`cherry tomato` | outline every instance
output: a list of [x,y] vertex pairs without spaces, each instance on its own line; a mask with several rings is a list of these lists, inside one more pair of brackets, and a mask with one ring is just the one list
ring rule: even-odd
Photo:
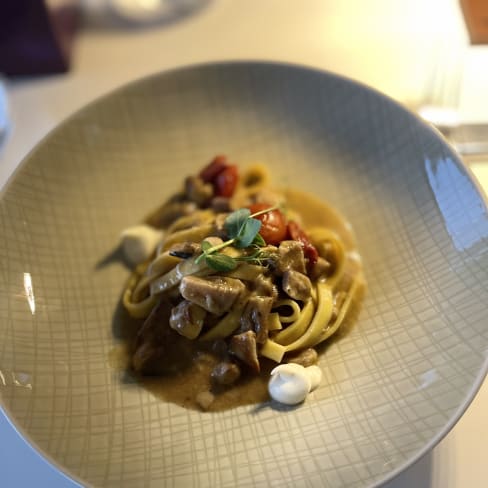
[[287,228],[288,234],[292,239],[297,241],[301,243],[303,247],[304,255],[309,260],[309,264],[314,264],[317,260],[319,255],[317,249],[313,245],[304,230],[294,221],[289,221]]
[[224,170],[229,166],[228,164],[227,157],[223,155],[217,155],[209,164],[200,171],[199,176],[205,183],[209,183],[214,181],[218,175],[220,173]]
[[239,177],[238,173],[238,169],[236,165],[228,165],[224,170],[217,174],[216,178],[213,182],[215,195],[230,198],[233,194],[237,184]]
[[[261,221],[262,224],[259,233],[267,244],[277,245],[286,238],[287,232],[287,228],[285,216],[277,209],[270,211],[256,217],[255,218]],[[249,207],[251,214],[253,214],[270,208],[272,205],[265,203],[257,203]]]

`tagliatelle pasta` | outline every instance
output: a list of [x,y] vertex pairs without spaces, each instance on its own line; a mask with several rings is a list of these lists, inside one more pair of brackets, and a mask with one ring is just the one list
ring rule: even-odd
[[141,263],[137,263],[122,297],[123,306],[131,316],[142,321],[132,348],[131,368],[141,375],[180,376],[189,384],[191,371],[198,366],[200,371],[206,369],[207,379],[199,387],[191,387],[190,405],[210,410],[233,389],[244,388],[249,377],[269,374],[269,364],[316,358],[314,348],[339,330],[364,283],[360,259],[347,226],[336,213],[323,212],[319,202],[301,192],[271,188],[268,173],[263,166],[255,165],[241,172],[223,156],[218,156],[197,175],[187,177],[181,191],[147,218],[146,225],[161,231],[161,238],[153,252]]

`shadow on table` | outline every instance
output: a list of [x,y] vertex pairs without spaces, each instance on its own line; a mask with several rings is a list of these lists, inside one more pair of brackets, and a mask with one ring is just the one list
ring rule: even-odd
[[392,480],[382,485],[381,488],[432,488],[432,467],[433,463],[432,456],[432,451],[430,451],[415,463]]

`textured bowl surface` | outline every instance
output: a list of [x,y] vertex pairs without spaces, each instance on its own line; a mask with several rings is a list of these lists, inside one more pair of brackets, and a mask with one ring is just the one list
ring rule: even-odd
[[[158,75],[123,88],[95,102],[66,121],[34,149],[2,193],[0,207],[0,391],[3,407],[28,439],[69,474],[89,485],[115,487],[373,486],[395,475],[432,447],[451,428],[470,402],[486,374],[488,342],[488,222],[486,204],[465,168],[436,133],[391,100],[353,82],[329,74],[290,66],[253,63],[234,63],[199,66]],[[264,162],[273,170],[275,182],[306,190],[328,201],[348,217],[356,233],[369,289],[357,324],[345,338],[335,342],[320,359],[326,380],[299,408],[281,411],[266,405],[213,414],[193,412],[162,401],[109,366],[109,354],[117,341],[112,328],[113,316],[128,270],[110,257],[122,228],[138,221],[180,186],[183,175],[193,172],[216,153],[225,153],[238,163]]]

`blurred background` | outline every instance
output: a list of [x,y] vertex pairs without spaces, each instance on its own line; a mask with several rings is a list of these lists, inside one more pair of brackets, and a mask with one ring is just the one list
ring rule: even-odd
[[[488,0],[91,0],[3,0],[0,4],[0,189],[23,158],[53,127],[85,104],[127,82],[153,73],[195,63],[232,60],[261,60],[294,63],[335,72],[374,87],[436,124],[451,140],[484,188],[488,188],[488,96]],[[433,451],[387,486],[391,488],[410,487],[463,488],[488,486],[488,466],[483,457],[483,440],[488,437],[488,389],[486,382],[473,404],[455,428]],[[0,414],[0,486],[75,486],[36,454],[20,437]]]

